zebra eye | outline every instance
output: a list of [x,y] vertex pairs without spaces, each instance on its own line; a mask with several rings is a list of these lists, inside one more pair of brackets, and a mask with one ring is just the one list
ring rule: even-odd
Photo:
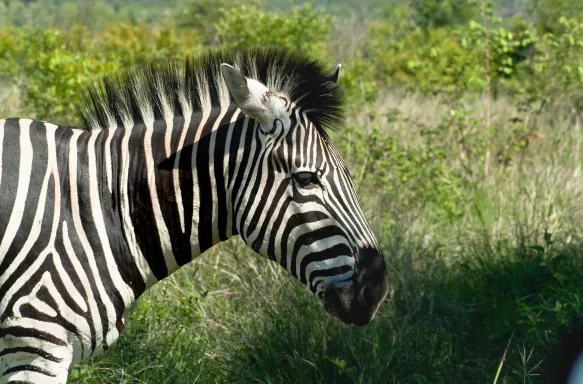
[[294,180],[300,188],[307,189],[319,188],[321,185],[319,179],[315,173],[309,172],[299,172],[292,175]]

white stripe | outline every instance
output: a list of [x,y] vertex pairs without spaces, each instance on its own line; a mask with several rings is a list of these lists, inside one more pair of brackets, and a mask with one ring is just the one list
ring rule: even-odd
[[105,143],[105,162],[107,181],[108,188],[110,193],[112,192],[112,175],[111,152],[111,141],[114,135],[118,128],[110,128],[108,131],[108,136]]
[[145,124],[146,130],[144,137],[144,148],[146,161],[147,175],[147,179],[155,222],[166,266],[169,274],[177,270],[179,267],[172,251],[170,235],[162,214],[156,186],[156,177],[154,157],[152,147],[153,121],[150,121]]
[[195,131],[195,136],[192,148],[192,156],[191,163],[193,182],[193,205],[192,228],[190,237],[190,241],[192,246],[192,255],[196,256],[201,253],[200,246],[200,242],[198,236],[199,215],[201,202],[200,201],[200,190],[198,184],[198,175],[196,166],[197,148],[203,128],[206,123],[209,116],[210,108],[204,108],[200,121]]
[[[39,236],[42,228],[42,220],[47,203],[46,199],[48,184],[52,171],[48,165],[41,187],[35,214],[29,234],[25,243],[18,254],[5,271],[0,278],[0,286],[20,267],[23,261],[29,253]],[[54,204],[53,226],[51,228],[51,232],[49,244],[38,256],[23,274],[25,276],[30,276],[35,273],[45,260],[48,255],[53,249],[55,236],[60,213],[60,200],[57,186],[55,186],[57,191]],[[12,297],[28,280],[21,278],[16,280],[6,293],[0,303],[0,313],[3,313]],[[54,130],[53,132],[53,144],[54,142]],[[29,132],[27,131],[27,138]]]
[[[239,190],[235,200],[235,206],[238,206],[242,198],[249,198],[250,190],[251,189],[245,186],[252,185],[252,180],[247,180],[256,173],[254,169],[250,169],[251,162],[254,157],[259,145],[255,139],[254,141],[256,125],[251,126],[247,124],[247,129],[252,130],[251,134],[253,138],[249,149],[247,158],[243,159],[244,148],[245,144],[245,138],[241,137],[241,145],[237,161],[237,174],[239,171],[240,165],[248,167],[246,171],[239,187]],[[240,225],[240,229],[244,227],[241,222],[243,210],[237,212],[236,222]],[[241,164],[245,159],[245,165]],[[259,124],[256,121],[255,124]]]
[[[344,236],[334,236],[322,239],[310,244],[309,246],[303,246],[300,248],[296,257],[296,275],[301,279],[301,265],[305,257],[313,253],[320,252],[339,244],[343,244],[348,245]],[[354,257],[351,255],[339,255],[332,258],[328,258],[321,261],[311,262],[306,266],[305,277],[307,282],[311,273],[318,270],[327,270],[332,268],[346,265],[354,269],[355,261]]]
[[[225,204],[226,204],[227,212],[226,233],[227,237],[231,237],[233,234],[232,227],[233,229],[232,220],[233,220],[232,213],[233,207],[231,203],[231,195],[230,184],[234,181],[229,179],[229,174],[230,150],[231,143],[235,124],[240,113],[240,109],[237,108],[233,113],[226,137],[225,149],[223,165],[223,172],[225,183],[225,187],[227,191],[225,196],[227,200]],[[233,179],[236,177],[236,173],[233,174]]]
[[[93,300],[93,294],[89,280],[79,260],[75,254],[74,250],[69,238],[67,221],[63,221],[62,226],[62,234],[65,251],[74,269],[74,271],[78,277],[88,297],[90,308],[87,308],[87,304],[85,302],[81,293],[74,286],[67,273],[65,272],[60,260],[57,266],[59,273],[67,280],[66,284],[71,284],[72,288],[77,292],[71,295],[84,312],[90,310],[92,316],[96,315],[98,311],[95,300]],[[99,316],[94,317],[94,323],[99,324],[100,320]]]
[[[263,164],[261,158],[267,153],[272,153],[275,145],[275,140],[269,140],[264,147],[260,147],[257,145],[255,149],[259,148],[260,152],[257,157],[258,159],[253,169],[248,169],[245,175],[248,181],[247,183],[243,182],[241,186],[243,189],[247,206],[251,204],[246,220],[246,225],[240,227],[244,228],[248,228],[251,221],[256,211],[266,208],[258,205],[261,204],[261,187],[256,197],[251,195],[253,186],[259,184],[257,183],[265,184],[269,172]],[[243,219],[242,215],[245,209],[241,209],[237,218],[237,222],[240,223]],[[248,162],[250,163],[255,154],[251,151]],[[257,231],[260,229],[258,225],[255,229]],[[273,187],[270,193],[274,192]],[[246,235],[251,235],[248,232]],[[238,195],[242,196],[243,194]]]
[[[113,321],[118,317],[112,303],[104,288],[102,279],[100,275],[96,264],[95,257],[84,230],[81,220],[78,198],[77,181],[77,141],[82,131],[74,130],[71,138],[69,150],[69,170],[70,188],[71,210],[74,228],[80,241],[89,263],[89,267],[99,295],[106,308],[106,316]],[[98,332],[102,330],[95,329]]]
[[[63,221],[62,228],[63,244],[67,255],[80,281],[87,295],[87,300],[89,304],[89,310],[93,325],[95,329],[96,347],[102,345],[103,342],[102,337],[102,333],[103,325],[102,325],[98,307],[87,275],[75,253],[68,234],[68,226],[66,221]],[[91,345],[90,339],[87,345]],[[82,344],[83,350],[86,344]],[[81,357],[84,358],[84,352]],[[92,355],[95,351],[91,351]]]
[[[219,154],[215,153],[216,140],[217,136],[216,132],[221,122],[227,111],[227,108],[221,108],[220,114],[215,121],[212,127],[208,152],[209,164],[209,177],[213,208],[212,215],[212,233],[213,237],[212,242],[213,245],[220,241],[218,235],[219,234],[218,227],[218,205],[217,188],[215,174],[215,163],[214,158],[218,156],[224,156],[224,154]],[[232,128],[232,125],[228,126]]]
[[[30,138],[30,127],[32,120],[27,119],[19,120],[20,132],[20,144],[19,175],[15,201],[9,221],[0,244],[0,255],[5,255],[13,241],[21,223],[23,216],[29,185],[32,167],[33,150]],[[3,277],[6,271],[0,277],[0,282],[4,281]]]
[[[109,243],[109,239],[107,235],[106,226],[99,197],[100,195],[97,177],[98,177],[96,164],[95,149],[95,142],[97,137],[101,131],[92,131],[88,144],[88,165],[89,193],[91,210],[94,221],[94,225],[103,248],[105,262],[110,278],[121,297],[126,308],[133,302],[134,296],[131,288],[123,279],[118,268]],[[94,262],[92,259],[90,262]]]
[[[267,217],[262,220],[269,221],[269,222],[262,247],[267,247],[271,238],[274,237],[274,244],[276,245],[276,262],[281,265],[281,254],[280,247],[277,247],[281,242],[282,235],[285,228],[286,219],[284,219],[282,224],[278,228],[274,228],[274,220],[276,220],[280,213],[283,205],[289,196],[289,191],[284,192],[280,197],[280,199],[276,202],[273,201],[276,196],[275,193],[280,185],[275,185],[268,199],[270,207],[275,204],[272,217]],[[259,232],[260,228],[263,223],[257,227],[257,235]],[[287,189],[292,188],[290,184],[288,183]],[[290,216],[285,212],[284,217]],[[254,236],[253,241],[256,240]],[[285,183],[288,181],[282,181]],[[267,212],[263,213],[267,215]]]
[[184,148],[183,148],[186,135],[188,131],[192,116],[192,108],[182,89],[177,91],[179,103],[183,112],[184,121],[177,149],[173,171],[173,181],[176,201],[182,233],[185,233],[186,229],[185,228],[184,207],[182,199],[181,188],[179,181],[179,166],[181,154]]
[[172,117],[170,117],[166,119],[165,120],[166,127],[165,132],[165,153],[166,157],[170,157],[171,153],[171,141],[173,129],[173,121]]
[[[236,177],[238,174],[240,166],[242,162],[242,157],[244,152],[245,146],[245,138],[247,134],[248,125],[249,121],[249,117],[244,116],[243,125],[242,125],[240,138],[236,156],[235,167],[233,175],[233,179],[229,180],[229,184],[228,189],[232,191]],[[237,109],[237,114],[241,113],[241,109]]]
[[189,112],[184,118],[184,123],[178,145],[178,149],[175,155],[175,161],[174,166],[172,171],[175,199],[179,216],[179,219],[182,233],[185,233],[185,228],[184,207],[182,199],[181,186],[179,180],[179,169],[180,159],[184,144],[184,141],[187,133],[191,118],[191,114]]
[[[90,346],[90,332],[89,325],[84,317],[77,315],[65,302],[62,297],[62,295],[55,286],[51,276],[48,272],[45,272],[40,283],[47,289],[57,305],[57,311],[64,319],[72,324],[74,324],[78,332],[78,337],[74,338],[68,333],[67,341],[68,345],[67,347],[73,354],[73,362],[77,362],[81,361],[84,351],[84,344],[88,343]],[[50,327],[58,326],[56,324]]]
[[150,268],[137,243],[135,233],[130,214],[128,189],[129,157],[129,139],[132,133],[131,128],[125,130],[121,146],[121,174],[120,189],[123,229],[125,236],[128,240],[128,245],[135,264],[147,288],[151,287],[158,281]]

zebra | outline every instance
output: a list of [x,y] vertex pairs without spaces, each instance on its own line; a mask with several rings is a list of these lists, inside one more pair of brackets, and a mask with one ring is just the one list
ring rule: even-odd
[[65,383],[72,366],[102,353],[117,340],[125,324],[124,312],[142,293],[218,243],[237,235],[255,252],[279,264],[323,301],[325,310],[347,324],[367,325],[389,292],[384,256],[360,205],[349,171],[338,149],[326,133],[343,125],[343,97],[337,82],[341,65],[329,72],[322,63],[298,52],[279,48],[212,51],[179,62],[157,63],[104,76],[84,92],[79,108],[79,129],[36,120],[11,118],[0,121],[0,383]]

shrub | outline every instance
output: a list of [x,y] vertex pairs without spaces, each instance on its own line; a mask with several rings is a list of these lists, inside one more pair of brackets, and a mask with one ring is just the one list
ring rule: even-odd
[[322,11],[313,8],[308,3],[303,6],[295,8],[285,14],[279,14],[266,12],[254,7],[243,6],[236,8],[225,10],[223,17],[217,26],[220,41],[224,47],[275,46],[296,49],[306,53],[321,57],[326,55],[326,45],[331,24],[331,17]]

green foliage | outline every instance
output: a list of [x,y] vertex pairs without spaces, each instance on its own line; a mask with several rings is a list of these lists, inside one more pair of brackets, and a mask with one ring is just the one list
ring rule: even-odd
[[100,76],[121,68],[125,68],[158,60],[170,60],[182,58],[200,51],[197,35],[184,33],[178,36],[173,28],[166,27],[150,29],[142,25],[119,24],[110,26],[98,35],[91,35],[85,27],[77,25],[67,32],[54,29],[43,30],[17,29],[8,28],[0,30],[0,70],[17,84],[21,90],[22,101],[31,114],[46,120],[71,124],[75,122],[76,106],[80,99],[82,89]]
[[583,108],[583,94],[580,89],[583,82],[583,25],[579,19],[561,17],[558,22],[559,27],[555,33],[546,33],[537,40],[536,50],[530,70],[532,75],[532,82],[523,81],[517,89],[527,104],[535,104],[539,111],[549,100],[560,99],[571,102],[573,106],[579,109]]
[[[370,130],[351,124],[336,140],[343,154],[350,159],[353,179],[359,190],[363,191],[372,190],[377,191],[384,199],[398,201],[405,210],[422,208],[426,214],[442,218],[455,217],[463,213],[467,197],[457,192],[463,189],[463,180],[457,172],[451,170],[448,161],[450,156],[449,149],[440,142],[434,140],[430,132],[426,131],[426,139],[418,146],[406,146],[399,139],[376,128],[373,120]],[[389,116],[390,120],[403,119],[397,112]],[[391,224],[388,219],[386,224]]]
[[498,23],[490,26],[485,32],[483,25],[472,20],[468,24],[451,28],[443,28],[426,30],[416,29],[402,36],[395,37],[391,28],[385,28],[383,24],[371,27],[371,44],[367,55],[371,57],[376,67],[387,83],[397,83],[419,90],[431,92],[446,92],[461,95],[468,91],[472,92],[484,90],[489,76],[494,86],[515,87],[514,77],[523,76],[519,81],[527,81],[522,74],[526,69],[521,66],[537,40],[529,29],[510,31]]
[[482,90],[484,85],[484,73],[480,55],[471,54],[464,47],[454,30],[444,28],[425,31],[418,29],[399,39],[387,39],[383,32],[375,30],[380,33],[370,36],[376,49],[367,55],[371,57],[372,65],[376,68],[381,79],[388,83],[392,82],[409,87],[431,92],[463,92],[463,90]]
[[416,24],[425,29],[429,28],[442,27],[457,24],[463,24],[474,18],[479,12],[479,2],[476,0],[412,0],[410,3],[413,13],[412,15]]
[[576,0],[530,0],[528,10],[535,22],[538,30],[544,33],[557,33],[562,28],[560,20],[563,16],[578,17],[583,17],[583,2]]
[[202,49],[198,33],[190,30],[182,31],[179,35],[175,28],[169,27],[149,28],[145,25],[119,24],[113,24],[104,30],[99,36],[95,37],[93,43],[102,57],[109,61],[119,63],[123,68],[163,60],[176,60],[199,53]]
[[372,103],[377,98],[379,91],[379,85],[376,77],[377,73],[370,64],[361,58],[354,58],[343,65],[339,79],[339,83],[343,88],[346,98],[351,101],[348,107],[352,110],[357,110],[362,109],[363,105],[367,103]]
[[278,14],[265,12],[253,7],[243,6],[225,10],[223,18],[217,26],[219,37],[222,44],[227,47],[272,46],[286,47],[321,56],[325,49],[331,24],[331,17],[320,10],[312,8],[308,3],[303,6],[296,8],[285,14]]
[[262,0],[239,0],[235,1],[229,0],[191,0],[179,10],[177,16],[179,26],[183,28],[193,28],[199,32],[204,38],[206,43],[212,44],[216,44],[218,36],[217,24],[224,14],[229,10],[242,7],[259,8],[262,4]]
[[152,0],[2,0],[0,4],[0,28],[6,26],[17,26],[33,28],[69,28],[76,24],[82,24],[92,31],[97,32],[110,23],[123,23],[128,22],[138,24],[160,24],[174,19],[174,9],[182,9],[184,0],[166,0],[162,1]]
[[63,33],[57,30],[25,30],[3,30],[1,36],[0,55],[5,69],[21,82],[22,89],[23,103],[29,110],[40,118],[49,120],[54,119],[70,122],[74,119],[75,103],[79,101],[80,89],[91,81],[93,76],[109,72],[117,68],[116,65],[80,51],[75,52],[68,43],[67,38]]

